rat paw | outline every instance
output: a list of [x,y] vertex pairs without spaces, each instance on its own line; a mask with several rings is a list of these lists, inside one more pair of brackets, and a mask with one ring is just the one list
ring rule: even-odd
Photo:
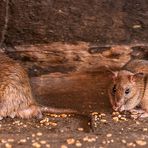
[[137,119],[142,117],[146,112],[144,110],[140,109],[132,109],[131,111],[130,109],[130,114],[132,115],[130,115],[132,119]]
[[133,109],[129,111],[132,113],[130,114],[141,114],[145,113],[145,111],[141,109]]
[[40,113],[35,117],[38,119],[42,119],[43,118],[43,114],[41,113]]
[[10,116],[13,120],[14,117],[15,119],[16,113],[12,113]]
[[141,113],[140,118],[147,118],[148,117],[148,113],[146,112],[142,114]]

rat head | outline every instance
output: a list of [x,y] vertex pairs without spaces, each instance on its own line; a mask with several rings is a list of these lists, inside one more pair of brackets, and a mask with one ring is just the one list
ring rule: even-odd
[[139,73],[137,73],[135,74],[131,72],[124,70],[122,70],[118,72],[112,72],[112,82],[110,86],[108,91],[109,95],[110,102],[112,106],[112,108],[116,111],[130,110],[137,106],[140,102],[140,97],[139,99],[140,92],[141,90],[139,86],[139,82],[143,79],[144,75],[145,74]]

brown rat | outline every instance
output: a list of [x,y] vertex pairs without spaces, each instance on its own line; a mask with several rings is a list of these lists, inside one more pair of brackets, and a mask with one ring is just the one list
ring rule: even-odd
[[[147,112],[142,116],[148,116],[148,61],[144,60],[132,60],[134,61],[130,61],[127,65],[124,66],[122,70],[114,72],[112,72],[112,82],[110,86],[109,87],[108,91],[110,102],[112,106],[112,108],[116,111],[122,111],[126,110],[130,111],[134,109],[135,109],[135,107],[140,105],[143,111],[141,112]],[[140,110],[139,110],[140,112],[142,111]]]
[[41,118],[42,116],[42,112],[59,113],[76,113],[76,111],[69,109],[58,109],[50,107],[42,107],[39,105],[38,105],[33,96],[28,76],[26,72],[22,66],[20,64],[6,56],[5,54],[0,52],[0,119],[3,119],[3,117],[10,117],[15,118],[13,117],[30,118],[34,117]]

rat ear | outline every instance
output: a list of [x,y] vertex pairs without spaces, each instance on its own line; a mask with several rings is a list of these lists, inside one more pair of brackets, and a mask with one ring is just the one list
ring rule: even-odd
[[114,80],[118,75],[118,71],[113,71],[110,69],[107,70],[111,73],[111,76]]
[[144,78],[145,74],[141,72],[139,73],[134,74],[134,78],[136,79],[140,79]]
[[136,82],[134,81],[139,80],[143,78],[144,78],[145,74],[144,76],[144,73],[136,73],[133,75],[129,75],[129,80],[132,82]]
[[115,79],[118,75],[118,71],[114,71],[110,70],[108,71],[112,74],[110,75],[112,79]]
[[118,71],[114,71],[109,68],[108,66],[104,66],[105,69],[104,70],[109,72],[111,77],[111,78],[115,79],[117,77],[118,73]]
[[115,78],[117,77],[118,73],[118,71],[112,71],[112,77]]

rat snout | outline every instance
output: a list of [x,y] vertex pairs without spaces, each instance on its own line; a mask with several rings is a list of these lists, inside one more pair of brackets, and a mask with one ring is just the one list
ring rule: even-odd
[[124,105],[120,105],[122,106],[113,106],[113,110],[116,111],[122,112],[124,109]]
[[121,111],[123,105],[123,101],[120,100],[119,102],[115,101],[115,104],[113,106],[113,110],[117,111]]
[[113,105],[113,110],[116,111],[118,111],[118,107],[114,106]]
[[113,110],[118,111],[119,107],[120,109],[120,104],[116,102],[115,103],[113,106]]
[[125,106],[123,105],[119,108],[119,112],[121,112],[125,110]]
[[115,107],[118,108],[121,106],[121,102],[115,102]]

